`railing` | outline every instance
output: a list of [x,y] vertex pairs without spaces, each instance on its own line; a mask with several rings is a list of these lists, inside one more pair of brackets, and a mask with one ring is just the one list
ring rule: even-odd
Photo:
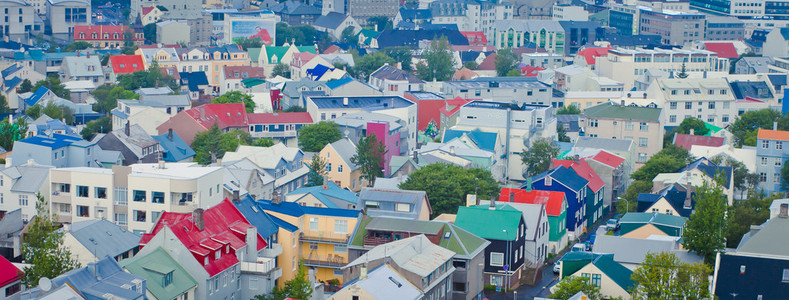
[[314,267],[322,267],[335,268],[339,268],[347,264],[347,259],[340,256],[322,256],[314,255],[316,256],[311,256],[304,260],[304,265]]
[[258,137],[296,137],[297,135],[297,131],[293,130],[295,131],[276,132],[272,132],[268,131],[264,132],[255,132],[251,135]]
[[276,265],[276,261],[272,258],[257,257],[257,262],[241,262],[241,271],[247,273],[266,274],[277,269]]
[[272,244],[274,245],[270,245],[270,249],[269,247],[263,249],[261,254],[263,257],[272,258],[276,257],[282,254],[283,249],[281,244]]
[[365,236],[363,240],[363,245],[366,246],[376,246],[394,241],[394,239],[392,238],[387,238],[373,237]]
[[307,230],[302,232],[300,236],[301,241],[306,242],[317,242],[337,244],[347,244],[350,236],[349,234],[340,234],[327,232],[315,231],[311,231]]

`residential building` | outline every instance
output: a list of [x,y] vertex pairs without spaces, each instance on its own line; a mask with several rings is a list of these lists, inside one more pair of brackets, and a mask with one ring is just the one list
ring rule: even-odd
[[744,57],[735,63],[735,69],[734,74],[746,74],[769,73],[770,66],[774,64],[774,59],[771,57]]
[[72,289],[77,297],[100,299],[109,297],[136,300],[146,299],[146,280],[139,276],[125,272],[116,260],[110,257],[106,257],[90,263],[84,267],[72,270],[50,280],[50,285],[40,285],[22,292],[21,299],[72,299],[59,291],[59,287],[67,287]]
[[789,28],[785,27],[781,28],[776,28],[770,31],[766,36],[766,40],[764,42],[762,55],[770,57],[786,57],[789,53]]
[[83,56],[79,55],[76,56],[72,56],[64,58],[63,63],[61,67],[62,71],[60,75],[62,81],[79,81],[84,80],[92,82],[97,85],[102,85],[105,81],[103,71],[99,57],[94,55],[92,58],[90,54]]
[[130,8],[129,21],[133,22],[138,16],[142,18],[143,14],[144,8],[153,6],[155,7],[160,6],[166,9],[163,13],[162,19],[189,19],[199,17],[202,13],[202,3],[194,1],[178,0],[160,0],[152,1],[134,0],[130,2]]
[[105,76],[106,82],[117,82],[118,75],[123,75],[145,70],[145,66],[143,63],[142,58],[138,55],[112,55],[109,59],[109,63],[108,63],[110,67],[109,72],[105,71]]
[[270,199],[275,191],[275,178],[262,170],[250,160],[246,158],[230,163],[224,163],[224,181],[223,188],[225,198],[242,198],[247,196],[257,198]]
[[[444,143],[429,142],[420,148],[416,157],[419,166],[428,165],[434,163],[448,163],[460,166],[466,168],[481,168],[490,171],[496,181],[505,179],[505,160],[500,159],[501,155],[498,155],[493,150],[485,149],[485,145],[471,138],[464,132],[467,136],[454,137]],[[499,151],[500,154],[504,151]],[[503,150],[502,148],[496,150]]]
[[18,40],[27,41],[27,39],[36,35],[44,29],[40,19],[36,21],[36,17],[38,14],[38,10],[42,10],[44,9],[23,1],[7,1],[0,6],[4,10],[8,10],[7,17],[0,21],[0,28],[2,28],[2,36],[9,36],[9,40]]
[[161,160],[168,162],[189,162],[197,153],[174,132],[168,132],[168,133],[156,136],[152,136],[153,139],[157,141],[160,148],[161,156]]
[[[548,233],[549,227],[545,207],[543,204],[517,203],[514,200],[514,193],[511,200],[499,201],[497,203],[508,205],[522,213],[525,224],[525,238],[523,254],[526,267],[532,269],[542,265],[546,261],[548,254],[549,237]],[[492,200],[479,200],[479,206],[489,206]]]
[[491,203],[489,207],[480,205],[465,207],[459,206],[455,225],[475,235],[485,239],[491,243],[485,250],[485,262],[483,283],[500,287],[514,288],[520,285],[520,281],[527,266],[525,256],[525,239],[526,223],[521,212],[506,204],[495,204]]
[[382,265],[397,271],[422,294],[429,299],[447,299],[452,298],[452,279],[456,270],[453,264],[454,252],[434,244],[424,235],[418,235],[377,246],[342,268],[343,276],[343,282],[352,282],[358,278],[364,279],[368,269],[374,269]]
[[428,200],[427,195],[424,191],[412,191],[396,189],[388,189],[364,187],[359,194],[359,208],[364,209],[366,214],[371,217],[384,217],[415,220],[429,220],[432,213],[432,209]]
[[221,131],[226,132],[233,130],[241,130],[246,132],[248,129],[248,122],[246,110],[243,103],[229,103],[227,104],[207,104],[194,108],[181,111],[171,118],[157,127],[158,133],[163,134],[172,130],[176,133],[187,143],[191,144],[197,134],[210,129],[213,125],[217,125]]
[[359,195],[346,189],[341,188],[333,182],[329,181],[325,181],[323,185],[300,188],[289,193],[285,197],[285,201],[290,202],[295,202],[302,206],[319,207],[347,209],[357,209],[359,202]]
[[385,64],[372,73],[370,75],[369,84],[377,88],[385,94],[383,95],[392,95],[403,96],[405,92],[425,90],[424,89],[425,82],[418,78],[415,75],[385,63]]
[[49,188],[46,182],[48,181],[49,171],[53,167],[38,164],[34,161],[29,161],[23,164],[12,166],[10,158],[6,158],[6,163],[4,167],[0,172],[0,210],[7,212],[20,210],[20,220],[26,223],[32,220],[37,214],[36,204],[37,202],[37,195],[41,194],[45,199],[49,199]]
[[565,4],[555,3],[552,8],[551,20],[560,21],[588,21],[590,13],[585,10],[583,6],[571,5]]
[[570,252],[561,259],[561,279],[571,276],[585,277],[590,279],[589,283],[599,288],[602,295],[613,298],[615,297],[630,298],[631,290],[637,285],[631,278],[633,271],[628,269],[621,264],[614,260],[614,254],[602,254],[587,252]]
[[80,25],[91,25],[91,18],[92,14],[90,1],[84,0],[46,0],[46,24],[51,30],[53,35],[57,38],[68,40],[72,38],[75,31],[74,27]]
[[408,149],[416,148],[410,144],[411,140],[408,138],[412,135],[407,131],[409,127],[406,121],[393,116],[377,113],[373,113],[361,112],[341,116],[332,121],[338,125],[341,132],[355,144],[359,143],[360,139],[372,135],[383,144],[386,152],[383,154],[384,164],[384,175],[388,176],[391,171],[388,166],[393,156],[402,155],[408,155]]
[[455,268],[455,272],[452,278],[452,299],[464,299],[468,300],[476,298],[482,291],[481,276],[485,258],[485,248],[491,243],[451,223],[439,221],[428,221],[393,218],[373,218],[365,216],[355,229],[348,247],[349,259],[353,261],[377,246],[404,239],[424,235],[430,242],[456,253],[451,263]]
[[181,111],[191,108],[191,103],[187,95],[141,95],[139,100],[117,100],[117,107],[110,112],[112,116],[112,125],[113,129],[120,129],[125,127],[127,123],[131,126],[139,126],[149,135],[158,135],[157,126],[167,121]]
[[719,40],[721,41],[738,40],[745,38],[745,23],[737,18],[733,17],[710,15],[706,15],[706,25],[705,40]]
[[681,46],[700,39],[705,36],[705,15],[697,12],[686,12],[663,9],[659,10],[638,8],[640,9],[639,20],[640,28],[639,32],[642,34],[654,34],[662,36],[662,44]]
[[[564,92],[566,97],[569,92],[589,91],[590,92],[606,92],[606,96],[615,95],[612,97],[621,97],[624,86],[623,83],[606,77],[602,77],[585,67],[577,65],[568,65],[570,66],[561,67],[554,70],[554,89]],[[565,100],[565,106],[571,101]],[[581,109],[586,107],[576,105]]]
[[569,20],[558,20],[559,24],[564,30],[564,52],[556,50],[557,53],[567,55],[573,55],[582,49],[598,40],[597,35],[597,29],[601,27],[601,23],[597,21],[591,21],[585,20],[581,21]]
[[102,149],[120,152],[123,157],[121,164],[126,166],[131,164],[140,163],[154,163],[162,160],[163,156],[158,141],[154,139],[138,125],[130,126],[128,122],[123,128],[116,129],[102,136],[98,140],[97,145]]
[[[278,259],[283,252],[285,245],[279,241],[278,237],[281,226],[291,226],[269,215],[257,206],[253,197],[243,197],[233,201],[233,203],[247,221],[256,228],[259,235],[265,240],[266,244],[265,248],[259,252],[258,257],[273,259]],[[275,266],[275,268],[270,270],[266,277],[253,280],[242,281],[240,287],[243,298],[249,297],[253,298],[261,293],[258,291],[267,291],[271,290],[276,286],[276,282],[282,277],[282,268]],[[313,294],[317,293],[315,290],[320,288],[320,284],[313,287]]]
[[10,262],[4,257],[0,256],[0,279],[0,291],[2,291],[5,299],[19,299],[20,293],[22,289],[21,282],[23,275],[22,271]]
[[[235,165],[236,168],[248,170],[258,170],[263,172],[275,180],[273,187],[273,191],[265,191],[257,196],[270,195],[274,192],[284,195],[298,189],[306,184],[309,169],[304,162],[304,154],[299,148],[293,147],[288,147],[281,143],[268,147],[261,147],[240,145],[235,152],[226,152],[221,163],[217,159],[217,165]],[[242,163],[233,163],[247,160],[252,164],[248,166]]]
[[113,165],[120,164],[123,158],[120,152],[102,149],[97,145],[97,141],[86,141],[81,138],[67,135],[53,134],[50,136],[44,136],[40,135],[13,142],[15,151],[11,153],[12,165],[18,165],[23,164],[31,160],[40,165],[52,166],[57,168],[82,166],[91,167],[110,167]]
[[572,160],[565,160],[553,159],[551,163],[551,167],[563,166],[572,170],[578,175],[582,177],[588,181],[586,196],[584,201],[586,201],[586,207],[587,225],[590,229],[600,219],[609,212],[610,208],[603,205],[604,191],[606,187],[604,182],[592,168],[586,160],[578,157],[573,157]]
[[[599,234],[593,246],[592,252],[597,253],[606,253],[614,255],[614,260],[630,270],[634,270],[642,264],[648,254],[661,252],[674,254],[681,262],[688,263],[694,263],[703,262],[703,257],[683,248],[681,239],[677,237],[667,237],[663,232],[657,230],[646,234],[661,233],[654,237],[645,236],[633,237],[628,237]],[[562,265],[566,266],[567,262],[562,261]]]
[[724,127],[733,122],[738,113],[739,104],[735,101],[735,96],[726,79],[681,79],[662,78],[654,80],[647,90],[648,98],[655,99],[656,103],[661,103],[661,107],[664,111],[662,116],[663,126],[677,126],[686,118],[693,117],[719,127]]
[[[628,139],[637,142],[637,150],[636,169],[644,163],[663,148],[664,125],[661,121],[662,110],[658,108],[630,106],[608,102],[589,107],[584,110],[585,124],[585,134],[591,137],[600,137],[616,139]],[[637,123],[639,128],[634,128]]]
[[344,138],[332,143],[326,145],[317,155],[326,162],[326,171],[327,179],[334,182],[340,187],[349,189],[355,192],[360,191],[363,186],[369,186],[369,183],[363,181],[361,177],[361,171],[358,165],[352,163],[350,159],[356,152],[356,145],[350,139]]
[[[318,13],[321,14],[326,15],[331,12],[336,12],[349,15],[356,20],[360,20],[364,23],[371,17],[385,17],[389,19],[394,18],[401,4],[400,2],[391,0],[380,1],[360,0],[329,0],[322,3],[322,11]],[[361,24],[362,25],[371,25],[369,24]],[[375,30],[383,30],[383,28]]]
[[[549,253],[555,254],[561,251],[568,243],[568,238],[566,225],[567,219],[567,203],[564,193],[551,191],[543,191],[528,189],[502,188],[497,203],[508,202],[509,205],[518,204],[529,204],[540,205],[544,207],[544,211],[547,216],[547,223],[543,224],[540,230],[547,231],[547,248],[542,252],[543,256]],[[532,216],[524,216],[526,220]],[[546,233],[540,233],[541,236]],[[529,226],[527,230],[531,230]]]
[[243,89],[242,82],[248,79],[265,79],[265,73],[264,68],[260,67],[244,66],[225,66],[222,70],[222,81],[220,84],[219,94],[224,94],[233,91],[238,91]]
[[321,9],[308,3],[296,1],[284,1],[273,7],[271,9],[275,14],[281,18],[282,22],[286,23],[291,26],[308,25],[312,25],[317,18],[321,16]]
[[339,12],[330,12],[319,17],[315,20],[313,25],[316,29],[327,33],[336,40],[342,40],[342,34],[346,28],[352,28],[352,34],[355,35],[361,31],[361,27],[353,17]]
[[603,203],[604,207],[611,207],[620,196],[624,194],[628,185],[629,178],[625,176],[625,158],[605,150],[600,150],[596,155],[586,157],[585,161],[589,164],[590,168],[603,180],[605,188],[604,189]]
[[482,99],[489,101],[508,103],[545,105],[552,104],[552,95],[551,86],[541,82],[532,77],[480,77],[472,79],[457,81],[444,82],[441,92],[450,97],[460,97],[466,99]]
[[590,190],[588,187],[589,182],[569,168],[560,166],[553,169],[534,176],[531,179],[532,183],[530,188],[528,181],[521,189],[531,189],[546,191],[564,192],[566,196],[567,207],[566,214],[566,228],[569,240],[573,241],[584,232],[587,225],[586,193]]
[[0,256],[15,260],[20,260],[22,255],[21,246],[22,243],[21,238],[22,232],[26,224],[23,220],[22,217],[21,209],[17,209],[12,211],[0,211],[1,216],[0,219]]
[[156,42],[162,44],[178,44],[182,43],[187,44],[191,42],[190,27],[186,20],[168,20],[161,22],[155,23],[156,37]]
[[139,242],[140,236],[124,229],[112,222],[105,219],[96,219],[84,221],[76,222],[70,225],[63,235],[63,242],[62,246],[70,251],[73,258],[82,265],[88,265],[89,263],[98,261],[105,257],[109,257],[119,261],[133,257],[139,249]]
[[632,235],[642,232],[649,232],[649,234],[639,233],[645,238],[654,235],[660,235],[677,237],[681,237],[687,219],[681,216],[675,215],[664,214],[660,212],[645,212],[641,213],[635,212],[628,212],[620,220],[621,227],[620,231],[620,235],[624,237],[637,237]]
[[155,6],[143,6],[140,11],[141,23],[144,26],[153,23],[157,23],[163,18],[164,12]]
[[758,129],[756,145],[756,172],[759,176],[759,187],[770,193],[783,191],[782,182],[781,170],[789,157],[789,149],[783,150],[783,142],[789,143],[789,132],[773,129],[773,130],[763,129]]
[[424,293],[415,286],[410,284],[403,284],[401,283],[409,281],[388,263],[385,263],[367,271],[368,273],[353,280],[345,284],[343,288],[331,295],[330,299],[382,299],[396,295],[401,299],[424,299]]
[[429,2],[428,7],[432,15],[431,24],[456,24],[459,30],[463,32],[482,32],[487,39],[492,40],[494,36],[494,23],[500,20],[512,20],[514,13],[512,3],[496,2],[473,1],[439,0]]
[[126,272],[145,278],[146,284],[146,294],[149,298],[156,299],[188,299],[189,295],[196,295],[197,281],[166,251],[158,247],[146,255],[123,260],[121,264]]
[[134,32],[132,28],[124,25],[100,25],[96,26],[88,25],[74,25],[73,41],[78,42],[86,42],[91,44],[93,48],[104,49],[108,48],[119,49],[125,45],[126,35],[131,35],[131,41],[138,46],[143,44],[144,37],[142,32]]
[[[383,30],[376,37],[371,37],[369,44],[371,48],[382,49],[390,47],[405,46],[412,48],[416,48],[425,49],[429,43],[442,37],[446,37],[449,45],[462,46],[469,44],[468,40],[460,31],[453,28],[444,28],[437,24],[438,29],[434,28],[426,28],[417,30],[413,29],[407,29]],[[359,37],[367,37],[367,34],[374,35],[374,33],[362,31]],[[366,40],[360,38],[360,43],[367,44]],[[396,9],[391,11],[396,12]]]
[[493,40],[493,45],[498,48],[506,48],[533,47],[547,50],[548,52],[559,53],[565,52],[565,31],[558,21],[542,20],[497,20],[494,24],[494,36],[488,40]]

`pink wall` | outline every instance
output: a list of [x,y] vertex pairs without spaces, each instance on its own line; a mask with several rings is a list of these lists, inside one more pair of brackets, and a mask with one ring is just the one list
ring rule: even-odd
[[381,167],[384,168],[384,174],[388,176],[390,174],[389,163],[392,157],[400,154],[400,149],[399,145],[400,137],[400,133],[398,132],[392,135],[389,135],[389,123],[367,122],[367,134],[369,135],[374,134],[378,140],[383,143],[387,152],[384,156],[384,165]]

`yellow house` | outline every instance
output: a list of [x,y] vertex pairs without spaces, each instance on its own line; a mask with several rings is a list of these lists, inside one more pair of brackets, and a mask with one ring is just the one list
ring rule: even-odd
[[282,270],[282,276],[278,283],[281,288],[285,281],[292,279],[296,273],[299,262],[303,262],[306,267],[315,270],[316,280],[324,282],[335,279],[341,283],[343,275],[341,268],[348,263],[348,256],[347,245],[351,234],[362,215],[360,210],[338,209],[302,206],[295,202],[281,202],[276,198],[271,201],[259,201],[261,209],[274,218],[279,227],[278,240],[283,246],[282,254],[278,258],[278,265]]
[[360,191],[362,187],[367,184],[360,178],[361,172],[358,165],[351,163],[351,157],[356,154],[356,145],[348,139],[344,138],[325,146],[318,154],[321,159],[326,162],[327,178],[342,188],[347,188],[356,192]]
[[630,238],[645,239],[651,236],[670,236],[657,227],[651,224],[647,224],[621,236],[625,238]]

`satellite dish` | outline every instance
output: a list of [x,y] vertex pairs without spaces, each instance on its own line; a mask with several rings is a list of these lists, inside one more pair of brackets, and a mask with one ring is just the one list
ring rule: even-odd
[[38,282],[39,286],[43,292],[47,292],[51,290],[52,288],[52,282],[49,278],[45,277],[41,277]]

